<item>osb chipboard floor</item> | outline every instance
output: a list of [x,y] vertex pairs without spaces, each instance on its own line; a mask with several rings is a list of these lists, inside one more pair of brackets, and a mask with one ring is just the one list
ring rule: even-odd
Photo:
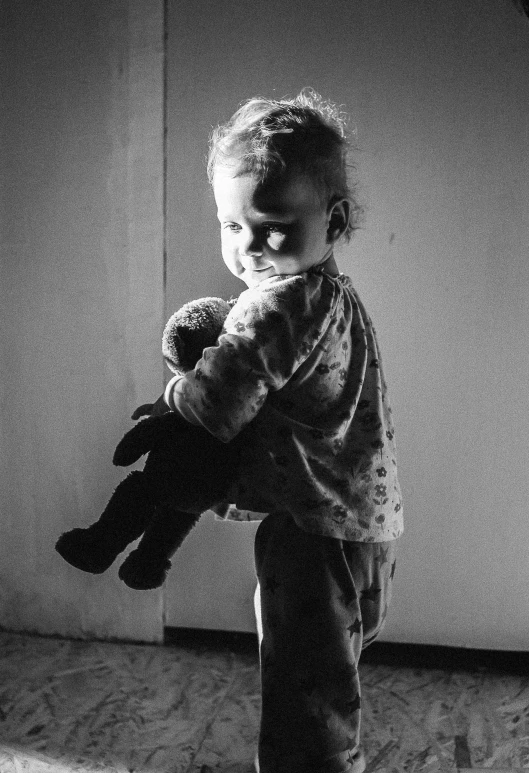
[[[0,632],[0,773],[89,773],[250,773],[255,750],[260,708],[257,652],[226,647],[141,645],[68,641]],[[473,772],[529,768],[529,676],[479,670],[451,671],[363,663],[360,668],[363,682],[363,741],[368,762],[367,773],[396,771],[435,773],[474,768]]]

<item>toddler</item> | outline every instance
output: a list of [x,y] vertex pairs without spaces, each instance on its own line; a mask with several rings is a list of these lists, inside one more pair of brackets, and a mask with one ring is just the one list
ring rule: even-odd
[[251,99],[212,135],[208,167],[221,228],[222,256],[229,270],[247,285],[229,314],[217,345],[206,349],[194,370],[169,382],[164,396],[165,404],[225,442],[244,432],[246,449],[242,471],[221,514],[236,519],[243,509],[261,522],[255,540],[255,563],[259,583],[262,708],[258,761],[261,773],[360,773],[366,767],[359,743],[361,704],[358,665],[361,649],[374,640],[382,628],[390,599],[397,539],[402,533],[402,511],[395,456],[394,432],[378,344],[372,323],[349,278],[338,271],[333,250],[339,239],[347,239],[358,225],[359,211],[347,182],[347,143],[343,119],[335,108],[310,91],[290,100]]

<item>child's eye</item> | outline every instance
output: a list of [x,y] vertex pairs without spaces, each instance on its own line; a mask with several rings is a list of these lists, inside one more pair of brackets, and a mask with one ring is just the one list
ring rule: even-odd
[[241,230],[241,228],[238,224],[234,223],[227,223],[223,224],[223,229],[226,230],[233,232],[237,232]]
[[268,234],[279,234],[284,235],[286,232],[286,228],[285,224],[273,223],[265,225],[265,228]]

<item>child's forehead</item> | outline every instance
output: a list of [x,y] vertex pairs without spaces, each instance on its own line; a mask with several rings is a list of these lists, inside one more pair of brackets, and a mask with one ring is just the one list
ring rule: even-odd
[[221,169],[216,172],[213,181],[213,187],[219,211],[234,205],[252,209],[269,214],[283,215],[300,208],[320,208],[321,204],[319,195],[312,181],[304,175],[295,174],[262,182],[255,174],[235,174],[233,169]]

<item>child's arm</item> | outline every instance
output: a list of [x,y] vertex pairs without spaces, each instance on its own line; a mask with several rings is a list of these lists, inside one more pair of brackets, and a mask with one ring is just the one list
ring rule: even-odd
[[223,442],[229,442],[252,420],[261,409],[269,392],[281,389],[316,347],[330,324],[331,310],[335,304],[335,289],[327,283],[323,288],[321,277],[314,276],[309,281],[298,277],[282,278],[264,290],[248,290],[243,293],[225,322],[224,329],[216,345],[205,349],[202,358],[194,369],[181,378],[170,381],[165,394],[166,402],[181,412],[185,418],[201,425]]

